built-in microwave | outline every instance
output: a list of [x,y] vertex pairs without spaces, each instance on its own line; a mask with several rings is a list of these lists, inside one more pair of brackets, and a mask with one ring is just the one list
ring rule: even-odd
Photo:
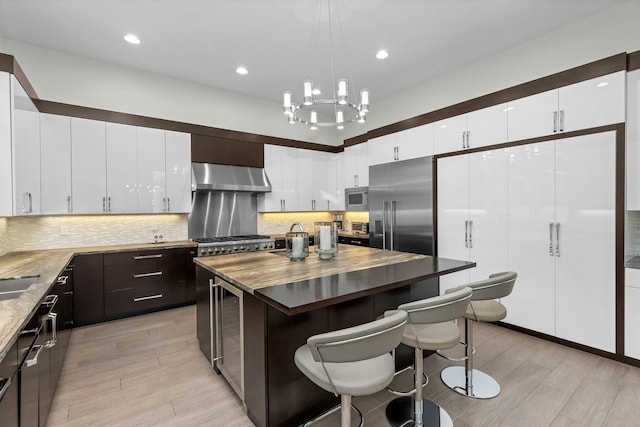
[[345,206],[347,211],[368,211],[368,187],[357,187],[355,188],[349,188],[345,189]]

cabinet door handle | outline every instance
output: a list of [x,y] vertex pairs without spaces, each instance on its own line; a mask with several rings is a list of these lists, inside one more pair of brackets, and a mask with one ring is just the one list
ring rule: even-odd
[[62,286],[66,285],[68,280],[69,276],[59,276],[56,282],[57,284]]
[[560,110],[559,115],[559,131],[564,131],[564,128],[565,114],[564,110]]
[[162,258],[163,256],[163,254],[153,254],[153,255],[135,256],[132,257],[133,260],[140,260],[158,258]]
[[156,271],[158,272],[145,273],[139,274],[135,274],[131,276],[134,278],[142,278],[156,276],[160,276],[164,273],[161,271]]
[[358,174],[355,174],[354,177],[354,187],[358,187],[359,186],[358,183],[359,179]]
[[31,359],[26,360],[26,367],[30,367],[34,366],[38,364],[38,358],[41,352],[45,347],[44,345],[37,345],[32,348],[32,351],[36,351],[36,352],[35,356]]
[[466,131],[466,136],[467,148],[470,148],[470,131],[468,131],[470,130]]
[[63,295],[65,295],[72,296],[73,295],[73,291],[66,291],[68,292],[64,292]]
[[472,238],[472,234],[473,220],[469,220],[469,248],[473,248]]
[[169,212],[171,211],[170,204],[170,197],[167,197],[167,211]]
[[67,201],[68,213],[72,213],[72,206],[71,199],[71,195],[68,195],[67,197]]
[[468,225],[469,221],[467,220],[465,220],[465,247],[468,248],[469,246],[469,242]]
[[106,197],[104,197],[102,198],[103,206],[103,212],[107,213],[106,202]]
[[167,210],[167,202],[166,197],[164,197],[162,198],[163,204],[163,212],[166,212]]
[[311,202],[311,207],[312,211],[315,211],[316,209],[316,202],[315,200],[311,200],[312,204]]
[[157,295],[153,295],[141,297],[137,297],[133,298],[133,302],[139,302],[154,299],[158,299],[163,297],[163,294],[155,294]]
[[0,402],[9,388],[11,384],[11,377],[6,377],[8,378],[1,378],[0,380],[0,384],[2,384],[2,386],[0,389]]
[[108,212],[111,212],[111,197],[110,195],[107,199],[107,208]]
[[32,213],[33,211],[32,198],[32,193],[28,192],[25,192],[23,196],[23,205],[22,212],[26,214]]
[[559,242],[559,237],[560,223],[556,223],[556,251],[555,256],[559,258],[560,254],[559,247],[560,247]]
[[551,222],[549,224],[549,255],[552,256],[554,255],[553,246],[553,228],[554,224],[555,223]]
[[331,201],[327,200],[327,210],[330,210],[330,202]]
[[52,339],[47,341],[45,344],[45,347],[50,348],[54,348],[57,343],[57,318],[58,314],[54,312],[50,312],[47,316],[48,320],[51,320],[52,328]]
[[33,202],[32,193],[29,192],[28,194],[29,204],[29,213],[33,213]]
[[553,114],[553,131],[555,134],[558,130],[558,111],[554,111]]

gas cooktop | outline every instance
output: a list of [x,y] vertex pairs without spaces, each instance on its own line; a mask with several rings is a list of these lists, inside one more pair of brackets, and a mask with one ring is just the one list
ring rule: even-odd
[[275,245],[275,240],[269,236],[259,235],[241,235],[237,236],[230,236],[212,237],[194,238],[193,240],[198,243],[198,256],[209,256],[218,255],[241,252],[247,252],[274,249]]

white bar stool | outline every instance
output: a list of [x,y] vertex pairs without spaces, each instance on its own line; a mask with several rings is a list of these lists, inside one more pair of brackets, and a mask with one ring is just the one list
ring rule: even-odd
[[407,312],[395,310],[386,313],[384,318],[353,327],[308,337],[307,343],[296,350],[294,357],[295,364],[302,373],[318,386],[341,397],[341,404],[302,425],[306,426],[325,417],[339,409],[341,410],[341,427],[351,427],[351,406],[360,414],[360,427],[364,425],[364,419],[360,411],[351,404],[351,397],[369,395],[382,390],[393,380],[395,367],[391,353],[400,343],[407,319]]
[[[445,294],[452,293],[461,288],[471,288],[473,292],[469,307],[464,315],[465,321],[465,356],[461,360],[465,360],[465,366],[453,366],[445,368],[441,373],[442,382],[453,390],[467,397],[479,399],[487,399],[495,397],[500,393],[500,387],[496,380],[487,374],[473,367],[473,362],[475,350],[473,346],[473,321],[495,322],[504,319],[507,313],[506,307],[494,299],[507,297],[512,291],[517,276],[516,272],[502,272],[490,275],[488,279],[476,282],[448,290]],[[443,357],[452,360],[457,360],[446,357],[439,353]]]
[[433,402],[423,399],[423,388],[422,380],[424,373],[423,350],[435,350],[451,348],[458,344],[460,337],[460,330],[453,320],[465,314],[470,301],[472,292],[470,288],[462,288],[447,294],[400,305],[397,310],[407,311],[408,321],[404,328],[402,343],[415,349],[414,374],[415,393],[412,397],[402,397],[395,399],[388,404],[386,410],[386,418],[393,426],[410,424],[419,427],[424,425],[445,427],[453,425],[451,418],[446,411]]

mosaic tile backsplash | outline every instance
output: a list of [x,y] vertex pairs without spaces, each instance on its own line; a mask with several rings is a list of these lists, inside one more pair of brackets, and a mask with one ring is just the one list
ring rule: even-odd
[[[275,212],[271,213],[258,213],[258,225],[257,229],[259,234],[269,235],[278,234],[286,234],[294,222],[300,222],[306,232],[312,233],[314,229],[314,222],[327,221],[333,221],[334,213],[326,212]],[[351,230],[351,222],[368,222],[369,217],[368,212],[342,212],[343,230]]]
[[160,214],[158,215],[97,215],[43,216],[0,218],[0,253],[11,251],[64,248],[117,244],[144,243],[151,242],[156,234],[163,236],[162,240],[172,241],[186,240],[188,236],[187,214]]

